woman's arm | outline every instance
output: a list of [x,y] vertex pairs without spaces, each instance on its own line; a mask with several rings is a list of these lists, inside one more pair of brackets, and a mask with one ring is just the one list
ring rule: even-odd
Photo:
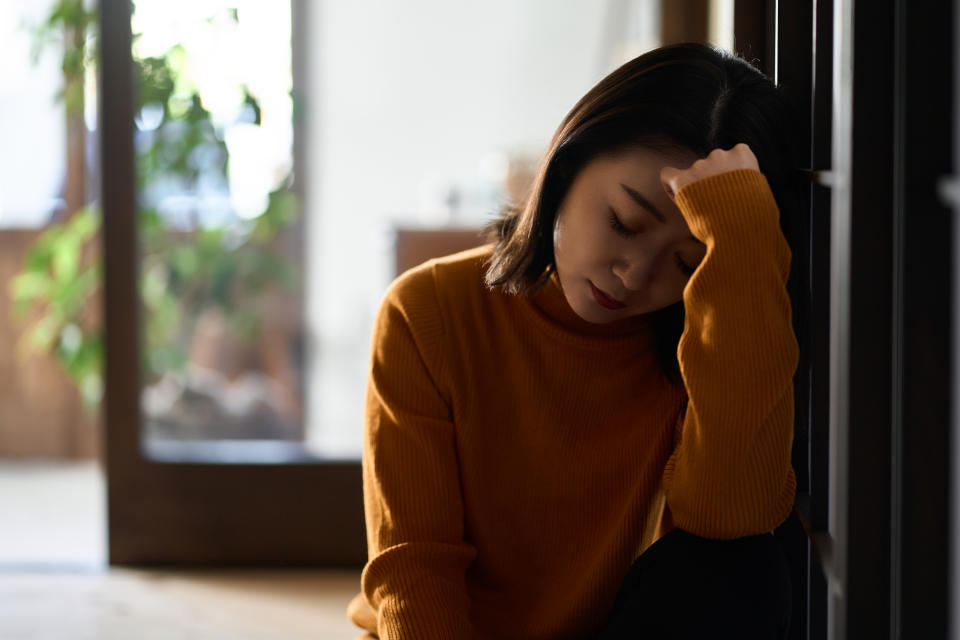
[[390,288],[379,311],[374,330],[371,366],[366,403],[363,466],[364,495],[369,556],[362,578],[363,593],[377,615],[377,632],[382,640],[401,638],[473,638],[464,574],[477,551],[464,541],[463,509],[451,411],[436,381],[443,379],[442,324],[437,304],[432,271],[429,265],[404,275]]
[[678,348],[678,358],[689,401],[674,450],[666,466],[663,481],[672,521],[679,528],[707,538],[735,538],[772,530],[787,518],[794,502],[795,478],[790,462],[793,433],[793,376],[798,360],[798,348],[791,324],[791,308],[786,286],[792,255],[779,227],[777,205],[748,147],[739,145],[730,151],[717,151],[685,171],[665,169],[662,177],[693,233],[707,248],[706,255],[684,290],[685,326]]

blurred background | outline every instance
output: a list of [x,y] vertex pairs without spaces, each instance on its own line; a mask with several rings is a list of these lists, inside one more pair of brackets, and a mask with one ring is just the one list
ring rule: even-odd
[[[732,47],[733,1],[662,4],[657,0],[483,2],[459,5],[438,0],[268,3],[251,0],[135,0],[132,13],[140,315],[116,308],[139,325],[140,353],[139,441],[146,457],[223,462],[359,459],[369,336],[373,314],[387,285],[400,271],[422,260],[480,243],[477,233],[505,203],[522,198],[544,147],[563,116],[587,89],[619,64],[667,40],[698,39]],[[102,466],[103,328],[97,6],[85,0],[7,0],[0,18],[0,404],[0,564],[101,564],[106,562],[106,503]]]

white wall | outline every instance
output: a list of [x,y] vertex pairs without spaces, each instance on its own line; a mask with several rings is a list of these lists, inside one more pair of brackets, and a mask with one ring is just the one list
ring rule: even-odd
[[[395,224],[436,224],[445,220],[441,212],[431,211],[431,185],[448,183],[479,191],[489,184],[480,165],[506,152],[520,150],[539,155],[563,116],[592,85],[613,68],[617,47],[610,40],[625,32],[615,18],[630,1],[486,0],[482,3],[444,0],[328,0],[312,3],[308,159],[308,317],[311,346],[307,405],[309,438],[330,455],[358,455],[371,318],[392,275],[391,230]],[[449,223],[480,225],[493,214],[495,193],[490,195]],[[650,34],[645,24],[629,33]],[[641,0],[630,5],[653,6]]]
[[52,0],[6,0],[0,13],[0,227],[37,227],[44,224],[53,210],[57,208],[59,195],[65,175],[66,137],[62,103],[55,103],[55,96],[62,83],[60,68],[62,49],[56,45],[48,47],[35,66],[31,60],[32,37],[31,28],[44,20],[52,4]]

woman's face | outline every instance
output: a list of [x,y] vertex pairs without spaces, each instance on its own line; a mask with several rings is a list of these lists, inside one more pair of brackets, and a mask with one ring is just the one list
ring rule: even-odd
[[684,287],[705,254],[705,246],[692,236],[684,218],[661,184],[660,173],[664,166],[687,168],[699,157],[693,153],[680,151],[665,152],[642,148],[594,158],[576,176],[559,208],[554,234],[554,251],[556,270],[568,304],[584,321],[604,323],[659,310],[681,300]]

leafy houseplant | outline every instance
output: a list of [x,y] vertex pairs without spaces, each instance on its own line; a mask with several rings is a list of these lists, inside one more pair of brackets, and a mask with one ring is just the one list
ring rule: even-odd
[[[143,365],[147,383],[169,371],[182,369],[188,360],[186,346],[199,313],[214,306],[238,333],[249,336],[258,331],[259,315],[256,306],[259,295],[271,290],[292,291],[296,286],[296,270],[279,248],[280,234],[298,218],[298,203],[287,182],[269,195],[267,207],[256,217],[217,227],[193,224],[174,223],[156,207],[157,195],[172,192],[190,196],[202,186],[227,191],[228,150],[222,133],[205,107],[198,91],[183,79],[186,50],[177,45],[160,57],[134,58],[139,115],[152,117],[151,127],[140,126],[135,143],[141,205],[137,212],[140,232],[140,290],[143,307]],[[66,218],[47,229],[30,248],[23,269],[10,284],[15,313],[21,318],[31,314],[32,326],[24,338],[27,349],[53,353],[79,389],[87,407],[95,408],[102,394],[103,341],[95,308],[101,284],[99,245],[100,213],[95,203],[70,209]],[[78,114],[83,126],[83,80],[87,69],[95,62],[86,46],[87,34],[96,29],[95,14],[83,8],[83,0],[59,0],[36,37],[40,47],[51,41],[53,32],[64,30],[64,105],[69,118]],[[244,106],[239,115],[249,124],[260,125],[260,109],[257,99],[244,89]],[[68,171],[86,171],[68,164]]]

